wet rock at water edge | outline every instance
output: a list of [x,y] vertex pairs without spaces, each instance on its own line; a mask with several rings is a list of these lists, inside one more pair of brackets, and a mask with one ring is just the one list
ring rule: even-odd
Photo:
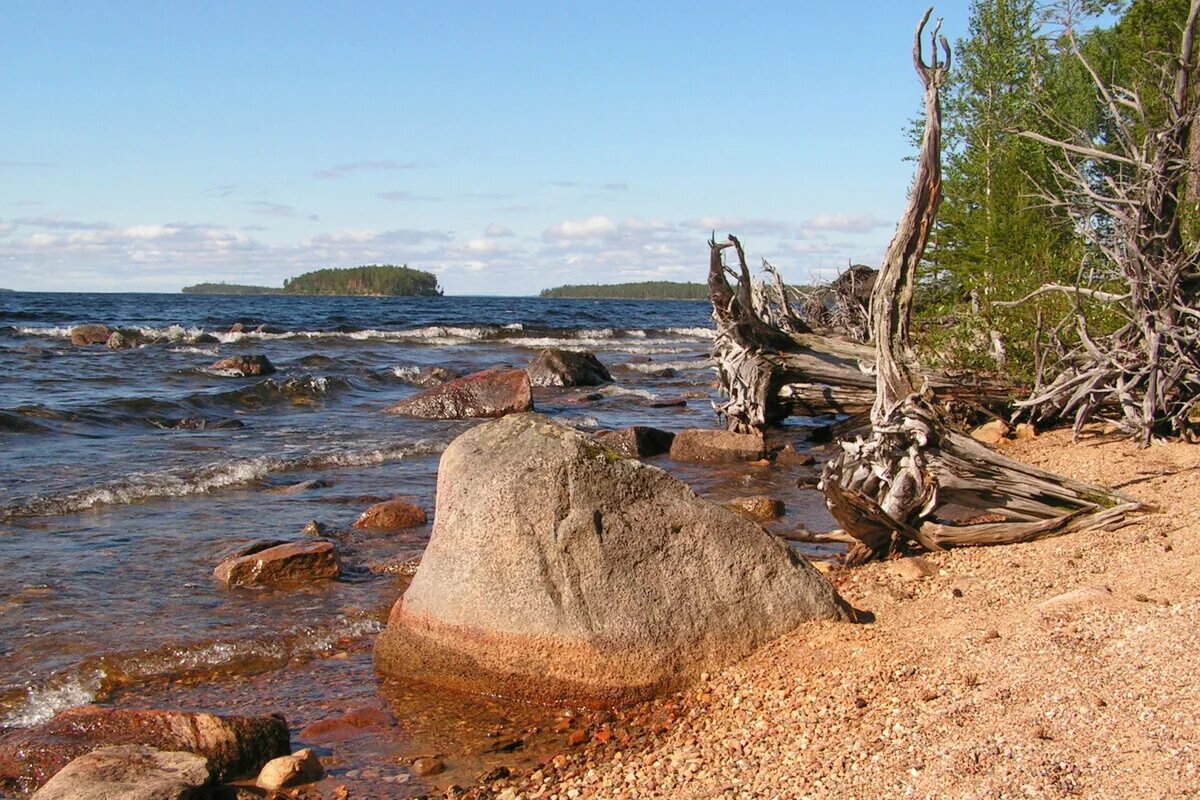
[[559,387],[580,386],[592,386],[613,381],[608,370],[593,353],[585,351],[573,351],[554,348],[544,348],[533,360],[526,369],[531,384],[535,386],[555,386]]
[[460,373],[448,368],[437,366],[423,368],[406,381],[412,384],[424,388],[428,388],[438,386],[460,377]]
[[61,712],[48,722],[31,728],[13,729],[0,733],[0,786],[11,786],[22,792],[31,792],[80,755],[105,746],[139,744],[167,751],[184,751],[205,757],[216,780],[224,780],[255,773],[270,759],[291,752],[287,725],[282,716],[223,716],[175,711],[115,709],[85,706]]
[[213,371],[235,374],[242,377],[260,376],[272,374],[277,370],[265,355],[254,354],[254,355],[235,356],[219,360],[210,365],[209,369]]
[[399,498],[395,498],[371,505],[357,518],[352,527],[358,529],[389,531],[418,527],[427,523],[427,513],[420,507]]
[[376,647],[376,664],[382,673],[450,688],[551,702],[591,705],[638,701],[685,685],[703,673],[728,665],[809,619],[848,619],[844,604],[825,578],[758,525],[704,499],[663,471],[635,460],[616,458],[588,436],[538,415],[524,414],[481,425],[459,437],[444,452],[439,469],[434,530],[411,585],[394,609]]
[[211,334],[202,332],[194,336],[189,340],[189,344],[194,345],[219,344],[220,340],[215,336]]
[[112,350],[129,349],[136,348],[150,341],[148,337],[144,336],[140,330],[136,329],[119,329],[112,332],[106,342],[107,347]]
[[108,326],[101,324],[82,324],[72,328],[70,332],[71,344],[75,346],[85,346],[95,344],[106,344],[112,332]]
[[293,484],[275,487],[269,490],[274,493],[283,494],[300,494],[317,489],[328,488],[333,485],[330,482],[322,479],[310,479]]
[[305,541],[278,544],[243,555],[236,555],[221,562],[214,570],[214,576],[229,586],[261,586],[293,583],[305,583],[335,579],[341,575],[341,567],[334,544],[327,541]]
[[650,457],[668,452],[671,447],[675,434],[647,426],[632,426],[620,430],[596,432],[595,438],[607,447],[628,458],[637,458]]
[[750,518],[761,521],[768,521],[777,520],[785,514],[785,505],[781,500],[761,495],[735,498],[725,503],[728,507]]
[[342,716],[318,721],[301,730],[298,735],[301,740],[306,742],[327,743],[336,742],[358,737],[371,732],[393,727],[397,724],[395,717],[388,712],[378,708],[360,707],[349,711]]
[[276,758],[265,764],[256,780],[258,786],[272,792],[301,785],[309,784],[321,779],[324,775],[324,770],[318,757],[310,749],[303,749],[293,754]]
[[385,409],[385,413],[432,419],[457,419],[498,417],[508,414],[532,410],[533,404],[531,387],[527,373],[520,369],[491,369],[475,373],[426,390]]
[[756,434],[744,434],[718,429],[688,429],[676,434],[670,449],[671,458],[677,461],[711,463],[751,461],[761,460],[765,454],[765,444],[762,437]]
[[143,745],[119,745],[100,748],[76,758],[59,771],[32,796],[30,800],[192,800],[202,796],[202,788],[210,784],[211,776],[207,760],[203,756],[181,751],[170,752]]

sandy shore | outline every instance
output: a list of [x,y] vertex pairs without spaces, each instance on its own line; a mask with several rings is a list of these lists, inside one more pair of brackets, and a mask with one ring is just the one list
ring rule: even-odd
[[1007,448],[1012,456],[1050,470],[1114,486],[1160,507],[1119,531],[1075,535],[1023,545],[955,551],[902,562],[879,563],[833,576],[847,600],[877,615],[872,625],[816,624],[803,627],[688,693],[679,722],[648,748],[579,753],[500,789],[500,797],[829,798],[1172,798],[1200,796],[1200,447],[1172,443],[1141,452],[1122,440],[1091,438],[1071,447],[1068,434],[1057,431]]

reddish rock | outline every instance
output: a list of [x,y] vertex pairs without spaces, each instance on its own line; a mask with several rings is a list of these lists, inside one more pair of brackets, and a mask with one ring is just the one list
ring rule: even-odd
[[426,390],[385,409],[385,413],[396,414],[431,419],[454,419],[500,417],[508,414],[533,410],[532,390],[527,373],[519,369],[491,369],[472,374]]
[[555,348],[547,348],[540,351],[526,369],[531,384],[535,386],[592,386],[613,381],[608,370],[593,353],[584,351],[572,351]]
[[354,709],[339,717],[321,720],[303,729],[299,734],[299,738],[306,742],[330,743],[355,738],[371,731],[392,727],[396,724],[395,718],[389,713],[381,709],[366,707]]
[[567,747],[576,747],[582,745],[588,741],[588,735],[586,731],[582,729],[578,729],[571,732],[568,736],[566,741]]
[[288,730],[283,716],[222,716],[172,711],[110,709],[86,706],[62,712],[48,722],[33,728],[13,729],[0,734],[0,786],[10,786],[21,792],[31,792],[76,758],[99,748],[114,745],[144,745],[166,751],[182,751],[205,756],[217,781],[255,773],[270,759],[290,753]]
[[1010,429],[1006,422],[999,419],[995,419],[986,423],[971,431],[971,437],[986,444],[993,445],[998,445],[1008,437]]
[[357,518],[352,527],[359,529],[388,530],[399,530],[418,527],[427,523],[427,514],[422,508],[398,498],[394,498],[370,506]]
[[419,757],[414,760],[411,765],[411,769],[414,774],[421,777],[439,774],[445,770],[445,765],[440,759],[432,757]]
[[306,541],[280,544],[225,559],[214,570],[215,577],[231,586],[269,585],[279,583],[310,582],[337,578],[340,574],[340,565],[334,545],[327,541]]
[[70,339],[73,346],[85,346],[95,344],[106,344],[112,332],[105,324],[84,324],[73,327],[70,332]]
[[248,355],[244,356],[238,356],[222,359],[210,365],[209,370],[238,373],[242,377],[268,375],[273,373],[277,370],[265,355]]
[[760,435],[752,434],[743,434],[717,429],[689,429],[676,434],[670,449],[670,455],[673,460],[680,461],[713,463],[722,462],[749,462],[761,460],[765,453],[764,441]]
[[746,496],[730,500],[727,504],[731,509],[755,520],[766,521],[779,519],[785,512],[785,506],[783,502],[777,499],[764,496]]
[[675,434],[663,431],[647,426],[634,426],[618,430],[597,432],[594,437],[605,446],[626,457],[633,458],[649,457],[670,451]]

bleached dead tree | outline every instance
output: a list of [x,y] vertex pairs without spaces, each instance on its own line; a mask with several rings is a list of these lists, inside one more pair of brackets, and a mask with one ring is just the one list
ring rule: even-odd
[[1119,525],[1137,504],[1105,489],[1043,472],[1006,458],[946,425],[924,380],[919,385],[913,373],[910,328],[914,280],[942,197],[940,89],[950,66],[950,51],[936,24],[932,32],[930,64],[924,63],[921,38],[932,9],[928,10],[917,27],[913,49],[914,66],[924,85],[925,126],[914,183],[903,215],[884,258],[872,292],[870,311],[874,344],[875,396],[871,411],[871,437],[842,443],[842,450],[823,470],[822,485],[831,514],[856,541],[848,555],[849,564],[919,548],[935,550],[953,546],[1016,542],[1074,531]]
[[[1150,121],[1138,90],[1106,83],[1081,51],[1068,26],[1067,37],[1076,57],[1091,78],[1110,138],[1100,143],[1083,130],[1066,126],[1070,135],[1060,141],[1031,131],[1022,134],[1055,149],[1062,157],[1055,164],[1055,182],[1041,193],[1046,203],[1065,209],[1089,244],[1089,260],[1077,286],[1045,285],[1013,306],[1040,294],[1061,293],[1075,298],[1072,310],[1049,334],[1049,358],[1040,359],[1036,387],[1020,407],[1034,419],[1073,418],[1076,434],[1088,420],[1106,420],[1147,446],[1155,435],[1188,433],[1195,427],[1200,391],[1200,242],[1185,243],[1181,227],[1181,202],[1195,168],[1187,159],[1188,142],[1197,113],[1197,100],[1191,84],[1196,68],[1193,50],[1200,0],[1192,0],[1177,54],[1163,60],[1161,88],[1165,102],[1165,119],[1158,123]],[[1120,318],[1116,331],[1098,334],[1085,308],[1102,306]]]

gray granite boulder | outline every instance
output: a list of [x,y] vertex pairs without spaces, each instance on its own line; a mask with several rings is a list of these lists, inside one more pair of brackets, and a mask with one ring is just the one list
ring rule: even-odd
[[434,531],[411,586],[394,607],[376,648],[376,665],[385,674],[434,685],[546,702],[610,705],[641,700],[688,684],[703,672],[722,668],[808,620],[848,619],[848,610],[831,585],[814,568],[753,522],[698,497],[688,486],[656,468],[622,457],[583,434],[535,414],[521,414],[484,424],[460,436],[446,450],[440,463]]

